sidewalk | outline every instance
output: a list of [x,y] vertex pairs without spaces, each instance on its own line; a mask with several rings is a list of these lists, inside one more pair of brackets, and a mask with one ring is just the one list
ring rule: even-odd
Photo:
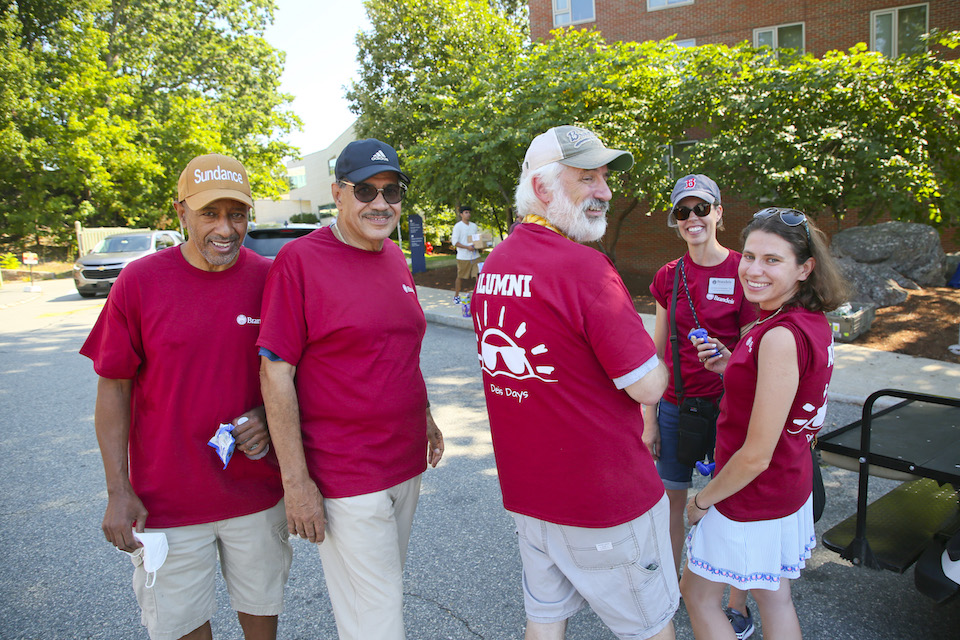
[[[866,348],[837,342],[835,346],[835,361],[829,396],[832,401],[862,404],[871,393],[884,388],[897,389],[953,397],[960,397],[960,365]],[[453,295],[450,291],[418,287],[418,295],[428,322],[473,330],[472,319],[462,317],[462,306],[453,304]],[[652,335],[654,327],[654,315],[641,314],[646,328]],[[889,405],[897,401],[892,399],[882,399],[877,406]]]

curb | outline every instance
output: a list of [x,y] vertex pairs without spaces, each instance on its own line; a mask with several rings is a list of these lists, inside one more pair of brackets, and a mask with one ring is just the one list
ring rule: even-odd
[[427,321],[436,324],[473,331],[473,326],[472,319],[444,314],[425,310],[424,314]]

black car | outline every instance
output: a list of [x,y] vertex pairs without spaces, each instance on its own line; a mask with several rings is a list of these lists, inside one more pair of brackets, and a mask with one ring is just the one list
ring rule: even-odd
[[319,229],[318,225],[312,224],[293,223],[285,226],[248,228],[243,244],[246,248],[273,260],[279,252],[281,247],[290,241]]

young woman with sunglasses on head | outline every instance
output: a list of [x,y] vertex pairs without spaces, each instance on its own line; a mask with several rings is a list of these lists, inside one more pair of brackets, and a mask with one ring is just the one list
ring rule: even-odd
[[731,354],[724,350],[719,358],[709,358],[712,348],[700,346],[701,358],[710,370],[724,373],[724,395],[717,427],[716,470],[713,479],[687,502],[687,516],[693,527],[687,539],[688,565],[680,584],[696,639],[734,638],[720,602],[726,584],[753,591],[766,637],[785,640],[801,638],[800,625],[792,602],[790,580],[797,578],[816,541],[813,527],[811,444],[823,423],[833,359],[832,332],[823,313],[841,304],[846,290],[822,233],[803,213],[791,209],[769,208],[758,212],[743,231],[744,248],[738,274],[747,299],[759,306],[760,317]]

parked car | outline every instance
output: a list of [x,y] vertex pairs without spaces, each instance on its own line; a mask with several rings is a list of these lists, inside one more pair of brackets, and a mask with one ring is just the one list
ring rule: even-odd
[[273,260],[279,252],[281,247],[292,240],[310,233],[319,228],[317,224],[290,223],[285,226],[277,226],[249,227],[243,245],[255,252]]
[[77,260],[73,267],[73,275],[78,293],[83,297],[93,297],[98,293],[108,293],[123,267],[135,260],[168,247],[173,247],[185,242],[183,237],[178,231],[145,231],[108,236],[98,243],[91,252]]

